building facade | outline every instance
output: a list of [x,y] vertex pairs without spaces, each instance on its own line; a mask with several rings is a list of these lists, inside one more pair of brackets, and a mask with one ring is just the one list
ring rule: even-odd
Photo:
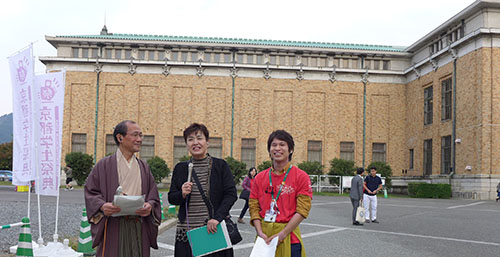
[[232,156],[254,167],[269,158],[266,147],[267,136],[275,129],[285,129],[293,135],[296,143],[293,162],[318,161],[328,168],[330,159],[339,158],[354,160],[358,166],[366,166],[372,161],[386,161],[393,169],[395,188],[406,186],[409,181],[425,181],[433,183],[451,183],[455,197],[482,199],[493,199],[500,176],[500,105],[500,64],[496,61],[500,55],[500,1],[477,1],[408,47],[244,39],[112,34],[104,27],[99,35],[64,36],[47,36],[46,40],[57,49],[57,56],[40,57],[48,71],[67,70],[62,152],[81,151],[100,158],[116,150],[112,136],[114,125],[125,118],[139,122],[145,136],[140,157],[147,159],[155,155],[164,158],[171,168],[187,151],[181,134],[192,121],[206,124],[210,132],[210,154],[219,157]]

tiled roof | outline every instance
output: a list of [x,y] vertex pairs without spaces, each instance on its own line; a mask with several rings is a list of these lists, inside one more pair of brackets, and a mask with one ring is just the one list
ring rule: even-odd
[[177,42],[200,43],[227,44],[255,45],[259,46],[298,47],[316,48],[335,49],[368,50],[373,51],[404,52],[405,47],[397,46],[375,45],[354,44],[338,43],[315,42],[299,41],[268,40],[262,39],[251,39],[229,38],[205,37],[177,36],[155,35],[127,34],[109,34],[107,35],[83,35],[61,36],[56,36],[59,38],[70,38],[93,39],[107,39],[130,40],[139,40],[160,41]]

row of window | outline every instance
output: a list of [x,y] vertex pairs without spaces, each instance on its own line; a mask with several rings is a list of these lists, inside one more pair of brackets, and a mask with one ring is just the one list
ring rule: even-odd
[[[247,167],[255,167],[256,163],[256,138],[243,138],[241,142],[241,161],[246,163]],[[322,141],[308,140],[307,161],[316,161],[322,163]],[[154,155],[155,138],[151,135],[145,135],[143,139],[141,150],[139,154],[140,158],[146,160],[151,159]],[[173,149],[174,165],[178,163],[180,159],[188,154],[183,136],[175,136]],[[71,151],[74,152],[81,152],[86,153],[86,134],[77,133],[73,133]],[[354,142],[340,142],[340,159],[355,161]],[[386,162],[386,143],[373,143],[372,148],[372,161]],[[208,151],[211,156],[222,158],[222,138],[218,137],[211,137]],[[117,147],[112,134],[107,134],[105,147],[106,155],[112,154],[116,151]]]
[[[451,146],[452,140],[450,135],[441,137],[441,174],[449,174],[451,171],[451,150],[452,144]],[[423,149],[423,167],[424,175],[432,175],[432,149],[433,139],[428,139],[424,140]],[[414,149],[409,149],[409,168],[410,170],[414,169]]]
[[[138,60],[147,60],[164,61],[166,59],[170,61],[191,62],[224,63],[229,63],[233,62],[232,53],[226,52],[206,52],[184,51],[135,50],[129,49],[105,48],[101,55],[98,48],[72,48],[72,57],[81,58],[96,58],[99,56],[108,59],[121,59],[128,60],[132,57]],[[335,58],[329,61],[328,57],[312,56],[278,55],[273,55],[258,53],[235,53],[235,62],[243,64],[264,64],[290,66],[301,66],[299,65],[314,67],[331,67],[334,65],[340,68],[353,68],[360,69],[367,67],[372,70],[390,70],[390,60],[370,59],[363,60],[357,57]]]
[[447,32],[442,33],[437,40],[432,43],[429,47],[429,51],[431,55],[447,47],[464,36],[465,32],[464,30],[464,26],[460,26],[462,27],[455,28]]
[[[452,79],[448,78],[441,82],[441,120],[443,121],[451,119],[452,115]],[[424,88],[424,125],[429,125],[433,123],[433,85],[428,87]]]

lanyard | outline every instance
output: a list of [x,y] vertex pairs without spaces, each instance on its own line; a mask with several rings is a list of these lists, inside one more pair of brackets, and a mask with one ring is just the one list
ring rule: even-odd
[[[272,199],[275,203],[279,197],[283,187],[285,184],[286,179],[292,167],[292,165],[290,165],[290,166],[286,173],[282,182],[278,193],[275,199],[274,196],[274,190],[271,190],[271,192]],[[271,189],[273,188],[272,181],[271,172],[272,174],[273,168],[271,168],[269,172],[269,177],[270,185]]]

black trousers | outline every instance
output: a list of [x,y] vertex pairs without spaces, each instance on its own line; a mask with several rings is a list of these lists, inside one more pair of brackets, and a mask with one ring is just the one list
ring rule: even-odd
[[[190,245],[188,242],[184,242],[178,241],[176,239],[174,251],[174,256],[177,257],[192,257],[192,254]],[[234,257],[234,254],[233,249],[228,249],[222,251],[211,254],[205,256],[214,257]]]
[[242,219],[246,213],[249,207],[249,199],[245,199],[246,202],[240,214],[239,218]]

